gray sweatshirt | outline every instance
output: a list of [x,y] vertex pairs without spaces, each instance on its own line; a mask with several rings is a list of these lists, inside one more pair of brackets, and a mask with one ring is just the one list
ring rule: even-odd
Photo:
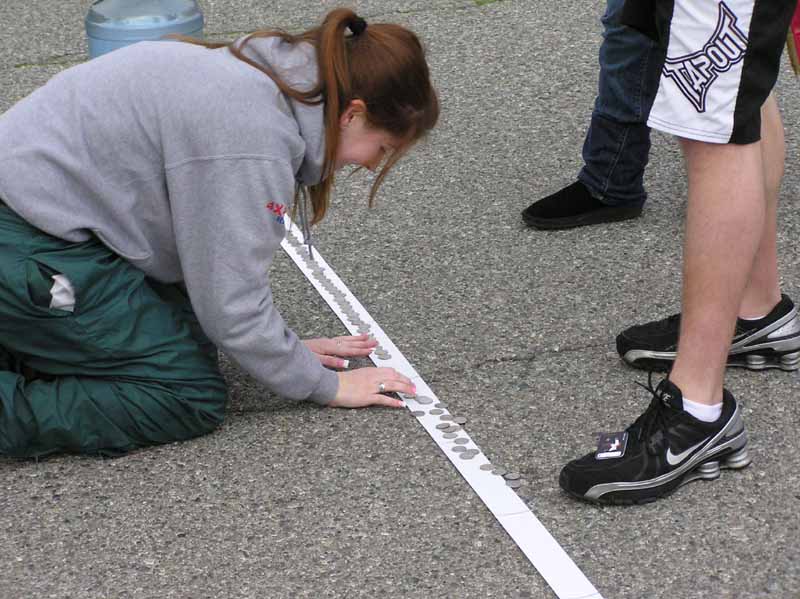
[[[65,71],[0,116],[0,198],[26,221],[57,238],[80,243],[95,234],[104,244],[153,278],[166,283],[184,281],[200,324],[214,343],[264,385],[281,396],[296,400],[310,399],[324,405],[335,397],[339,381],[288,328],[273,304],[267,271],[286,232],[280,215],[291,210],[296,181],[311,185],[321,180],[324,145],[323,108],[289,101],[266,75],[234,57],[227,49],[212,50],[179,42],[145,42],[121,49]],[[309,90],[319,75],[312,46],[305,44],[294,47],[274,38],[252,40],[248,56],[277,70],[292,87]],[[81,305],[78,288],[76,310]]]

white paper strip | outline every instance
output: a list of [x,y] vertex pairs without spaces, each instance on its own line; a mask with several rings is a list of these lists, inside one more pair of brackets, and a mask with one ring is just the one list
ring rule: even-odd
[[[490,460],[480,451],[473,459],[461,459],[462,453],[454,453],[455,439],[447,439],[437,425],[448,421],[441,418],[449,414],[447,407],[440,407],[444,414],[432,416],[429,412],[439,400],[434,393],[382,329],[315,249],[312,259],[306,246],[302,244],[302,233],[285,217],[287,236],[281,245],[284,249],[352,334],[368,332],[379,342],[378,350],[369,357],[376,366],[392,367],[412,380],[417,390],[417,398],[403,397],[410,411],[424,411],[425,415],[416,418],[493,514],[560,599],[602,599],[601,595],[517,494],[507,486],[505,479],[480,468]],[[464,429],[459,429],[458,438],[467,440],[465,449],[480,449]],[[422,404],[418,399],[430,401]]]

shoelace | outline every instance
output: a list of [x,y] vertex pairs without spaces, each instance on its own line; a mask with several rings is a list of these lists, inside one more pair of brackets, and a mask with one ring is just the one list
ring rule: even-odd
[[630,436],[635,437],[637,442],[641,442],[644,437],[649,453],[654,453],[662,437],[661,431],[667,427],[674,411],[666,405],[657,390],[652,384],[653,371],[649,371],[647,385],[637,382],[635,383],[649,392],[652,396],[650,404],[645,412],[631,425],[626,429]]

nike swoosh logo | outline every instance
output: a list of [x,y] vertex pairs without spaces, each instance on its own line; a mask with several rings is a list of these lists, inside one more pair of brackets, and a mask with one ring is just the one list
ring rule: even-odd
[[666,455],[667,461],[671,466],[676,466],[683,462],[686,457],[698,448],[708,441],[709,437],[695,445],[678,454],[673,454],[670,447],[668,447]]

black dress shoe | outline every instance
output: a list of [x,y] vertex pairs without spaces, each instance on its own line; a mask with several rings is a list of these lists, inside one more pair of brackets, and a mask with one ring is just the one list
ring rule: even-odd
[[577,181],[563,189],[534,203],[522,212],[523,221],[528,225],[540,229],[564,229],[596,224],[621,221],[632,219],[641,215],[642,209],[642,204],[614,206],[607,205],[592,196],[587,187],[581,181]]

